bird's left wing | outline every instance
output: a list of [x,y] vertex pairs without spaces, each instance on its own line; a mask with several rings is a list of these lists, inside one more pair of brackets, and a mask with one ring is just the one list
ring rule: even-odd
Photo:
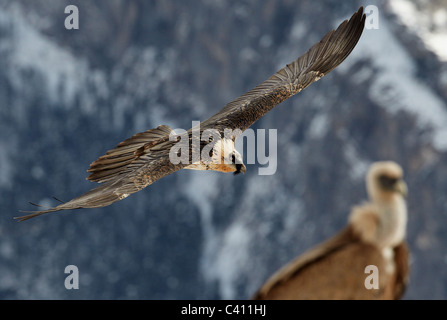
[[278,286],[280,286],[296,275],[307,266],[337,251],[341,250],[346,246],[358,240],[350,227],[346,227],[335,236],[318,245],[294,259],[274,273],[261,287],[253,296],[253,300],[263,300],[269,296],[270,292]]
[[136,192],[142,189],[163,177],[182,169],[185,165],[181,163],[175,164],[170,160],[169,153],[172,147],[177,142],[169,140],[169,136],[172,131],[169,127],[163,125],[137,134],[122,142],[115,148],[109,151],[91,164],[89,169],[90,175],[87,179],[101,183],[101,185],[76,198],[52,208],[38,211],[28,211],[28,215],[14,218],[20,221],[26,220],[40,215],[45,213],[82,208],[92,208],[103,207],[125,198],[131,194]]
[[408,283],[409,275],[409,250],[408,245],[404,242],[394,248],[394,260],[396,268],[395,274],[396,274],[395,278],[395,282],[393,290],[394,299],[401,299],[406,289]]
[[324,76],[343,62],[355,47],[364,29],[365,17],[362,6],[350,19],[341,23],[338,28],[327,33],[323,38],[304,54],[262,83],[225,106],[217,113],[205,121],[201,125],[202,130],[213,128],[223,132],[224,129],[240,129],[240,134],[256,121],[277,105]]

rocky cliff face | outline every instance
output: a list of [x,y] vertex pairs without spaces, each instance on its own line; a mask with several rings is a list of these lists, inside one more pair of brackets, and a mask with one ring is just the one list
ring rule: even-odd
[[[254,129],[277,129],[277,171],[271,175],[259,175],[260,160],[248,165],[245,176],[183,170],[165,178],[131,197],[105,208],[53,214],[18,224],[11,219],[21,210],[33,209],[27,201],[53,206],[52,195],[67,201],[94,186],[85,180],[89,163],[134,133],[165,124],[175,128],[190,129],[192,120],[203,120],[307,50],[328,31],[365,4],[361,1],[254,1],[103,1],[99,2],[63,1],[1,1],[0,6],[0,221],[0,297],[4,299],[26,298],[145,299],[247,299],[273,271],[311,246],[336,233],[345,223],[351,206],[365,199],[364,175],[371,161],[393,159],[404,167],[410,192],[408,238],[412,254],[410,282],[405,299],[446,299],[447,226],[447,152],[446,63],[402,17],[403,6],[420,9],[418,2],[401,1],[393,8],[378,0],[379,29],[366,29],[358,45],[342,66],[298,95],[280,105],[255,124]],[[80,275],[79,290],[66,290],[64,283],[66,265],[77,265]],[[79,30],[66,30],[64,8],[71,3],[79,8]],[[440,8],[423,8],[433,13]]]

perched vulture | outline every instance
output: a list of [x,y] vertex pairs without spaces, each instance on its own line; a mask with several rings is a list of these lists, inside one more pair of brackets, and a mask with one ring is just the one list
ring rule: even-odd
[[[176,134],[172,129],[165,125],[139,133],[122,142],[92,163],[87,171],[91,173],[86,179],[102,184],[97,187],[76,198],[52,208],[46,208],[40,211],[28,211],[28,215],[15,218],[22,221],[45,213],[71,209],[103,207],[125,198],[131,194],[139,191],[158,180],[181,169],[210,170],[225,172],[246,172],[240,153],[235,150],[235,140],[249,127],[277,105],[323,77],[346,59],[356,45],[364,29],[365,17],[362,6],[350,19],[342,22],[337,29],[329,32],[317,43],[296,60],[287,65],[261,84],[229,103],[213,116],[192,128],[183,135]],[[187,148],[178,147],[186,141]]]
[[316,246],[287,264],[268,279],[255,295],[253,299],[264,300],[320,300],[400,299],[404,292],[408,278],[409,266],[409,252],[405,240],[407,217],[407,211],[405,199],[407,189],[403,177],[403,171],[399,165],[393,162],[375,162],[370,168],[366,177],[366,185],[370,201],[354,207],[351,212],[347,226],[333,237]]

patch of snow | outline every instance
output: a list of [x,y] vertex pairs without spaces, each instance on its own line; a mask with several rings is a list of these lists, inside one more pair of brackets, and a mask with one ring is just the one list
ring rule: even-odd
[[219,237],[213,224],[212,217],[214,210],[213,203],[217,194],[216,190],[219,190],[217,173],[213,173],[201,175],[200,172],[192,172],[187,185],[182,190],[185,195],[198,207],[203,234],[203,244],[204,244],[202,257],[200,264],[205,280],[210,282],[214,280],[213,268],[209,267],[214,265],[213,260],[218,243]]
[[300,21],[296,21],[291,28],[291,38],[293,41],[297,41],[299,40],[308,33],[308,28],[304,22]]
[[32,177],[37,180],[44,178],[45,174],[45,173],[44,169],[40,166],[38,165],[36,165],[32,167],[30,172]]
[[434,147],[439,151],[447,151],[447,104],[428,86],[415,76],[415,66],[413,60],[400,44],[398,39],[391,31],[385,18],[381,18],[379,29],[364,30],[362,37],[353,52],[337,70],[342,73],[347,72],[356,61],[370,58],[371,63],[380,70],[372,80],[369,92],[370,98],[391,113],[395,114],[400,111],[406,111],[416,115],[418,125],[422,128],[430,128],[433,133],[432,139]]
[[234,299],[236,295],[236,286],[239,275],[243,273],[240,266],[243,265],[249,256],[249,246],[251,242],[251,231],[245,223],[232,223],[223,235],[222,242],[222,247],[219,249],[217,257],[211,270],[215,270],[215,274],[208,274],[218,280],[219,286],[220,294],[223,299]]
[[[221,233],[216,231],[212,223],[213,203],[213,199],[216,195],[214,190],[218,189],[217,183],[219,178],[215,175],[207,176],[205,181],[197,174],[191,176],[191,180],[185,189],[185,193],[198,205],[200,211],[203,231],[204,235],[204,247],[201,262],[202,273],[206,281],[211,282],[218,282],[220,295],[224,299],[233,299],[236,294],[236,285],[239,279],[238,277],[246,271],[246,259],[249,255],[249,250],[253,234],[248,226],[245,215],[240,216],[232,222],[232,224]],[[238,210],[240,212],[254,212],[256,204],[260,194],[267,192],[268,188],[262,183],[262,177],[258,176],[253,176],[249,183],[251,187],[245,196]]]
[[[203,269],[207,281],[217,281],[220,295],[223,299],[237,299],[237,289],[243,277],[248,283],[248,287],[252,287],[255,283],[254,278],[247,279],[247,275],[250,275],[256,266],[257,261],[253,254],[257,239],[265,237],[275,230],[270,221],[276,220],[272,217],[287,211],[287,215],[282,215],[284,229],[278,235],[278,240],[282,243],[286,243],[297,230],[303,218],[302,212],[303,206],[298,195],[292,200],[276,176],[265,177],[258,175],[250,177],[249,186],[236,209],[240,214],[232,221],[230,225],[219,234],[215,234],[215,230],[211,228],[213,236],[211,245],[206,238],[204,242],[208,248],[204,253],[206,264]],[[272,188],[277,190],[274,196],[271,192]],[[252,214],[256,212],[256,217]]]
[[422,10],[416,6],[413,2],[406,0],[396,0],[388,2],[392,11],[398,16],[400,21],[420,38],[432,52],[438,55],[441,60],[447,61],[447,8],[440,8],[435,11]]
[[271,36],[266,34],[266,35],[261,36],[260,40],[259,42],[261,47],[266,48],[271,47],[272,43],[273,45],[273,40]]
[[87,74],[88,68],[87,63],[83,59],[73,56],[73,54],[52,42],[49,38],[41,33],[27,21],[27,19],[23,14],[19,4],[15,5],[14,4],[9,7],[9,11],[0,11],[0,19],[2,26],[9,26],[12,32],[11,37],[4,37],[0,45],[1,47],[10,46],[11,52],[9,56],[11,79],[19,80],[12,83],[17,86],[21,86],[20,75],[21,71],[29,69],[37,71],[45,77],[48,95],[53,103],[62,102],[57,105],[70,105],[76,94],[82,87]]
[[11,158],[11,154],[7,151],[12,149],[9,146],[9,142],[3,141],[0,140],[0,186],[4,188],[8,188],[9,189],[13,187],[14,183],[13,179],[14,173],[14,166],[13,162]]
[[308,133],[310,138],[313,139],[321,139],[326,135],[328,127],[329,127],[329,121],[327,113],[325,113],[321,112],[314,117],[310,125]]
[[364,180],[366,173],[368,169],[371,164],[371,162],[362,159],[352,143],[348,142],[344,144],[345,151],[345,155],[346,159],[350,165],[351,168],[350,173],[351,179],[355,181]]

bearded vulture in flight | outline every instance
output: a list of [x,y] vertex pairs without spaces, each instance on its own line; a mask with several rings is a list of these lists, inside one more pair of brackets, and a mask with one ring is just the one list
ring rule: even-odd
[[[139,133],[122,142],[90,165],[88,180],[100,183],[101,185],[70,201],[41,211],[30,211],[28,215],[14,218],[22,221],[45,213],[71,209],[104,207],[139,191],[158,180],[181,169],[212,170],[224,172],[245,172],[245,167],[240,154],[235,150],[234,143],[240,134],[277,105],[321,78],[342,63],[355,47],[364,29],[365,15],[362,7],[348,20],[343,21],[338,28],[329,32],[307,52],[280,70],[267,80],[223,107],[219,112],[200,124],[200,129],[194,128],[188,129],[186,139],[193,143],[194,129],[199,130],[200,137],[205,130],[216,132],[206,141],[200,141],[196,149],[190,144],[187,161],[173,162],[171,157],[179,138],[172,129],[165,125]],[[204,161],[200,155],[204,149],[209,150],[210,159]],[[229,136],[224,134],[226,129],[233,133]]]
[[407,211],[405,199],[407,188],[403,178],[403,172],[400,166],[393,162],[375,162],[369,169],[366,180],[367,189],[370,201],[354,207],[351,212],[348,225],[336,235],[303,254],[286,265],[269,278],[253,297],[258,300],[369,300],[377,299],[388,300],[400,299],[404,292],[408,278],[409,268],[409,252],[405,239],[407,219]]

